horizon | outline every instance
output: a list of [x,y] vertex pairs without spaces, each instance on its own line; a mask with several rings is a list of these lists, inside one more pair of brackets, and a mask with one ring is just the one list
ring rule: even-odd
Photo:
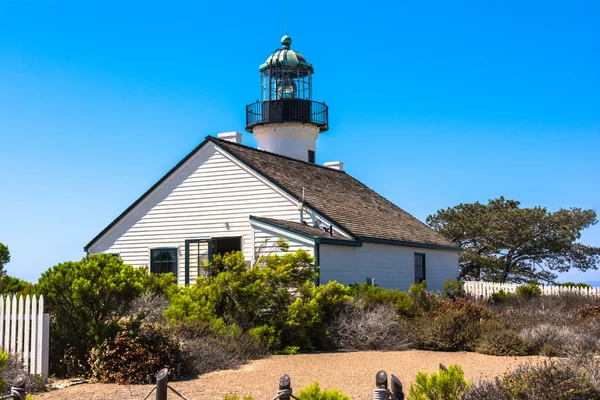
[[[600,210],[597,155],[600,144],[600,55],[596,49],[600,34],[595,18],[600,6],[592,2],[524,4],[514,1],[491,5],[461,1],[462,8],[451,4],[388,2],[343,7],[309,1],[301,10],[289,8],[289,23],[292,48],[301,52],[315,68],[313,100],[326,102],[330,108],[330,131],[319,136],[316,162],[343,161],[345,171],[420,220],[443,208],[501,197],[520,201],[523,207],[543,206],[551,211],[573,207]],[[257,147],[252,134],[245,132],[244,107],[261,96],[259,67],[279,44],[284,32],[283,5],[269,9],[238,2],[174,3],[165,8],[153,3],[108,1],[101,6],[70,1],[0,1],[0,142],[4,150],[0,162],[4,192],[0,199],[0,241],[9,247],[13,259],[5,266],[9,274],[35,283],[41,273],[59,262],[79,260],[86,244],[208,135],[231,131],[243,132],[243,144]],[[573,271],[559,275],[559,281],[600,282],[599,270]],[[584,230],[580,242],[600,247],[600,224]],[[321,18],[304,18],[307,9],[318,10]]]

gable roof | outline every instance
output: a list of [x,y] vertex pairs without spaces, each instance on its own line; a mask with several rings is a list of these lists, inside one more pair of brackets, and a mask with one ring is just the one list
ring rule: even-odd
[[388,243],[408,245],[412,243],[459,250],[459,246],[439,234],[411,215],[372,190],[345,172],[283,156],[227,141],[209,137],[212,141],[252,169],[258,172],[296,198],[301,199],[304,187],[305,204],[333,222],[356,238],[367,241],[377,241],[367,239],[378,239]]
[[356,239],[364,241],[403,245],[420,245],[418,247],[428,247],[452,250],[460,250],[459,246],[442,236],[408,213],[398,207],[343,171],[325,167],[208,136],[208,137],[85,246],[84,251],[88,249],[183,165],[189,159],[210,141],[281,189],[297,199],[301,199],[304,187],[305,206],[314,210],[350,234]]

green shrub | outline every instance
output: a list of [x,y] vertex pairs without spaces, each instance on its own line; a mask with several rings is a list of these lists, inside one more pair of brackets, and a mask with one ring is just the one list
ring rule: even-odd
[[592,289],[592,286],[588,284],[584,283],[580,283],[566,282],[561,284],[558,286],[564,287],[582,289]]
[[560,363],[552,361],[545,361],[539,364],[531,364],[521,365],[515,370],[501,377],[497,377],[494,381],[482,383],[472,388],[465,396],[464,400],[511,400],[516,399],[539,400],[553,399],[570,400],[600,400],[600,391],[593,385],[588,374],[583,370],[571,367],[566,363]]
[[116,321],[127,313],[133,300],[144,291],[144,284],[145,271],[125,264],[117,257],[105,254],[85,256],[81,261],[61,263],[44,272],[37,283],[37,291],[45,296],[46,308],[50,314],[52,327],[50,331],[50,372],[59,375],[73,375],[84,373],[89,369],[88,360],[91,349],[116,333],[118,329]]
[[[2,350],[0,350],[0,371],[4,369],[7,365],[9,361],[9,355]],[[6,384],[6,383],[3,378],[4,377],[0,377],[0,393],[1,395],[4,391]]]
[[350,396],[347,395],[337,389],[321,389],[319,383],[316,381],[299,391],[295,396],[300,400],[351,400]]
[[213,329],[222,331],[234,326],[258,339],[270,350],[276,352],[289,348],[312,349],[323,349],[329,345],[327,323],[340,305],[349,299],[346,288],[338,283],[331,282],[324,286],[314,286],[314,260],[307,252],[300,250],[286,255],[272,255],[262,258],[252,267],[248,269],[242,254],[238,252],[215,257],[212,263],[205,265],[207,276],[199,278],[193,286],[182,288],[172,291],[170,299],[171,303],[164,313],[165,317],[172,323],[191,321],[203,321],[209,324]]
[[[240,400],[238,396],[235,394],[228,394],[224,396],[223,400]],[[245,396],[244,395],[243,400],[253,400],[253,397],[251,396]]]
[[581,306],[578,306],[577,311],[578,318],[582,320],[588,319],[592,319],[597,317],[600,316],[600,306],[596,305],[585,304]]
[[91,373],[92,377],[99,382],[124,384],[151,383],[155,378],[156,372],[166,367],[169,371],[169,379],[171,380],[177,377],[180,373],[182,362],[182,356],[179,343],[173,341],[166,332],[154,325],[141,325],[141,319],[132,319],[120,326],[121,330],[114,338],[107,339],[99,346],[93,349],[90,357]]
[[438,299],[436,295],[431,293],[427,290],[427,286],[426,281],[423,281],[419,284],[414,284],[409,287],[408,293],[414,305],[413,310],[413,315],[422,315],[432,310],[437,304]]
[[475,348],[478,353],[500,356],[522,356],[529,354],[530,344],[524,338],[514,331],[507,329],[501,324],[489,322],[481,325],[480,337]]
[[488,300],[494,304],[506,302],[511,296],[512,294],[505,291],[501,289],[501,290],[498,291],[491,294]]
[[464,394],[468,391],[470,385],[466,380],[463,372],[460,366],[454,365],[450,365],[446,370],[442,369],[437,373],[433,373],[429,376],[424,372],[418,372],[414,383],[411,383],[408,394],[407,400],[456,400],[461,399]]
[[462,280],[455,280],[448,278],[445,282],[443,288],[444,294],[447,298],[454,299],[467,296],[464,289]]
[[390,304],[397,308],[398,315],[409,316],[413,315],[414,303],[410,296],[406,292],[402,292],[398,290],[388,289],[384,289],[376,286],[363,283],[361,284],[355,284],[348,286],[348,295],[361,300],[364,302],[366,310],[371,309],[383,304]]
[[532,298],[541,296],[542,292],[541,288],[537,285],[533,284],[528,284],[524,285],[521,285],[517,287],[516,292],[517,296],[522,297],[520,298],[530,299]]

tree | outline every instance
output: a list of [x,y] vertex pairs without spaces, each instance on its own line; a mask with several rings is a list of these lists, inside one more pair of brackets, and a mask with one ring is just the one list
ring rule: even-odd
[[44,272],[37,283],[37,291],[45,297],[46,305],[51,317],[52,325],[50,332],[50,364],[51,372],[60,375],[78,374],[88,369],[88,359],[91,349],[116,333],[118,320],[128,312],[132,301],[144,291],[144,284],[147,280],[145,270],[126,265],[120,258],[105,254],[97,254],[84,257],[81,261],[61,263]]
[[10,260],[11,259],[10,252],[7,246],[2,243],[0,243],[0,277],[4,275],[5,273],[4,267]]
[[499,197],[484,204],[479,203],[463,204],[442,210],[428,217],[426,221],[429,226],[449,239],[459,244],[463,249],[460,258],[460,278],[487,280],[497,282],[539,282],[554,283],[558,272],[565,272],[571,269],[584,271],[597,268],[600,261],[600,248],[585,245],[578,242],[582,230],[597,223],[596,214],[593,210],[584,210],[579,208],[561,209],[555,212],[550,212],[544,207],[520,208],[520,202]]

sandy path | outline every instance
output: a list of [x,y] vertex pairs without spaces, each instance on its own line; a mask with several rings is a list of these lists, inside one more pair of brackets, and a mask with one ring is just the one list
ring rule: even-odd
[[[501,374],[521,363],[538,360],[538,357],[500,357],[464,352],[436,352],[412,350],[400,352],[378,352],[374,351],[345,353],[308,354],[289,356],[272,356],[266,359],[254,361],[237,370],[229,370],[213,372],[189,381],[175,382],[171,385],[190,399],[203,400],[222,400],[225,394],[252,395],[256,400],[271,399],[277,390],[279,377],[283,372],[290,375],[293,389],[297,390],[317,380],[323,388],[338,388],[355,399],[372,399],[375,374],[381,368],[398,376],[404,385],[406,391],[418,370],[432,372],[437,371],[439,364],[460,364],[469,380],[476,382],[482,379],[488,379]],[[84,384],[34,396],[36,399],[135,400],[142,400],[153,386],[149,385]],[[178,397],[169,395],[169,399]]]

